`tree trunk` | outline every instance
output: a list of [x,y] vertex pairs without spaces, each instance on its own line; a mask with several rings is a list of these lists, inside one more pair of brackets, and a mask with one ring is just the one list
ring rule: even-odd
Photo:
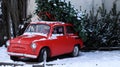
[[20,34],[18,33],[20,29],[19,26],[20,24],[24,24],[24,20],[22,20],[26,18],[26,13],[27,11],[26,10],[27,6],[26,8],[27,2],[27,0],[1,0],[3,1],[2,4],[3,19],[4,24],[3,28],[4,26],[3,30],[4,28],[4,33],[3,31],[4,35],[5,37],[6,35],[7,39],[10,39],[11,37],[15,37]]

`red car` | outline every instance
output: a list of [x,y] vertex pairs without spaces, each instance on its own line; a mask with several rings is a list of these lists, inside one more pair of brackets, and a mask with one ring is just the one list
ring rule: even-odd
[[73,27],[73,25],[67,23],[59,22],[54,22],[42,21],[40,22],[31,22],[25,31],[23,35],[17,37],[6,42],[6,43],[8,46],[8,50],[7,50],[9,55],[12,60],[15,60],[19,58],[31,58],[36,59],[40,62],[49,57],[52,57],[60,55],[65,54],[71,53],[72,56],[78,56],[79,54],[79,49],[83,47],[83,41],[82,41],[74,30]]

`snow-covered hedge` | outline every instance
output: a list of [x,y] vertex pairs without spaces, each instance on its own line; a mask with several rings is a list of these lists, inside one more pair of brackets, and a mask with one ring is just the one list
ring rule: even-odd
[[84,14],[83,14],[81,18],[81,16],[79,17],[80,21],[79,23],[76,23],[76,28],[77,26],[78,31],[80,31],[80,36],[85,39],[84,43],[86,46],[87,47],[99,48],[100,47],[120,47],[120,20],[119,15],[120,17],[120,10],[118,13],[116,9],[117,8],[116,5],[116,3],[113,3],[113,6],[110,11],[106,11],[105,7],[104,9],[104,4],[102,4],[102,6],[98,8],[97,12],[96,10],[97,13],[95,14],[93,10],[91,10],[89,15],[84,12]]

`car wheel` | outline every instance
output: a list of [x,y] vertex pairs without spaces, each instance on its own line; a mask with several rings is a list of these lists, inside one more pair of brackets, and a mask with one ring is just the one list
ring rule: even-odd
[[43,48],[39,54],[38,61],[38,62],[42,62],[47,60],[48,56],[48,52],[46,48]]
[[14,56],[10,56],[10,59],[14,61],[18,61],[18,57]]
[[72,56],[75,57],[79,55],[79,47],[77,46],[75,46],[72,53]]

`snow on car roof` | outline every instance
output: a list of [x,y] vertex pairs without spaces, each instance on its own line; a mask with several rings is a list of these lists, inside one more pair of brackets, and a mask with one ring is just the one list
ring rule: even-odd
[[50,24],[66,24],[64,22],[56,21],[40,21],[38,22],[31,22],[31,24],[37,24],[41,23]]

